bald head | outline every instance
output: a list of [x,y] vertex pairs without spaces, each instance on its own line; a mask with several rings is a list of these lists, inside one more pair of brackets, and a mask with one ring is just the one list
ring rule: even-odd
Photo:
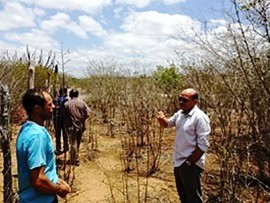
[[182,109],[184,113],[188,113],[198,102],[198,94],[195,89],[191,88],[186,88],[188,89],[183,90],[180,96],[179,95],[180,109]]
[[198,100],[198,94],[195,89],[191,88],[188,88],[182,91],[181,96],[182,96],[188,99],[191,99],[196,100],[194,99]]

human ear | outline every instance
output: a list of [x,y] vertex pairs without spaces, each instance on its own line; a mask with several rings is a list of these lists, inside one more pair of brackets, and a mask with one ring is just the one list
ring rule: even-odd
[[37,112],[38,114],[42,109],[42,107],[38,105],[35,105],[33,109],[33,111]]

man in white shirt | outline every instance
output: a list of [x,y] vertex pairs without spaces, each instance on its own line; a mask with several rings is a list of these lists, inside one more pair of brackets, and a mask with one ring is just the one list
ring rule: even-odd
[[193,88],[189,88],[182,91],[181,95],[179,96],[180,110],[171,117],[170,118],[166,118],[165,114],[161,111],[157,113],[157,118],[162,127],[175,127],[176,136],[175,139],[173,160],[174,168],[174,172],[177,190],[181,201],[181,203],[202,203],[201,176],[205,163],[205,153],[209,146],[210,125],[210,121],[207,115],[197,107],[198,99],[198,94]]

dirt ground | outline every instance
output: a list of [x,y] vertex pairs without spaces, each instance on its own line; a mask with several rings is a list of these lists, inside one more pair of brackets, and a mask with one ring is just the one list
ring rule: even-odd
[[[125,194],[124,196],[123,175],[123,169],[121,166],[120,156],[121,152],[121,144],[120,139],[116,137],[112,138],[104,133],[100,133],[97,137],[98,146],[96,151],[89,153],[90,144],[87,139],[87,133],[86,133],[80,154],[80,158],[81,162],[79,166],[75,168],[75,179],[72,188],[73,192],[67,196],[65,200],[61,198],[60,202],[68,202],[72,203],[79,202],[99,203],[118,202],[128,202]],[[153,177],[148,178],[148,202],[179,202],[177,194],[174,185],[173,175],[172,173],[171,156],[172,148],[170,146],[163,148],[167,150],[164,152],[165,156],[163,156],[160,171],[156,173]],[[140,187],[138,185],[137,176],[132,173],[128,178],[128,190],[129,202],[138,202],[138,188],[140,188],[140,192],[141,198],[144,198],[144,193],[146,181],[146,177],[139,177]]]
[[[108,185],[108,179],[106,175],[107,171],[115,170],[119,170],[119,166],[120,162],[118,159],[117,150],[118,145],[117,140],[101,136],[103,137],[99,137],[99,146],[98,151],[94,152],[95,154],[93,160],[88,160],[87,143],[85,142],[82,143],[82,148],[80,154],[80,165],[75,167],[75,178],[74,182],[72,186],[72,193],[66,197],[66,202],[108,202],[108,198],[110,197],[110,189]],[[65,202],[65,200],[61,200],[61,202]]]

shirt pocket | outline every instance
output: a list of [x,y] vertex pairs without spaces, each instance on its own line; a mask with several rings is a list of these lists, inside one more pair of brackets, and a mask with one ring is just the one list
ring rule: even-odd
[[194,123],[188,119],[183,125],[183,130],[186,135],[191,136],[195,136],[196,132],[196,129]]

